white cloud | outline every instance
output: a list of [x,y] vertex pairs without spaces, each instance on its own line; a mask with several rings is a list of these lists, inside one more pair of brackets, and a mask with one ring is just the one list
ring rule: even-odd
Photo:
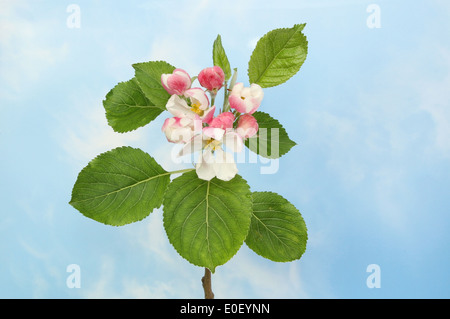
[[24,1],[17,1],[3,0],[0,16],[0,59],[2,62],[0,70],[0,76],[5,82],[0,92],[2,96],[10,97],[23,91],[26,86],[40,79],[40,78],[47,68],[55,65],[63,60],[68,55],[68,45],[64,43],[56,45],[52,43],[51,33],[57,26],[58,21],[50,20],[40,20],[36,22],[26,18],[25,15],[28,15],[32,10],[29,4]]
[[309,298],[308,289],[305,285],[302,276],[302,261],[286,263],[275,263],[264,259],[253,252],[244,245],[238,253],[227,264],[217,268],[216,272],[213,276],[213,292],[220,298],[249,298],[249,296],[260,298],[295,298],[293,299]]
[[[217,298],[248,298],[248,291],[253,296],[264,298],[308,298],[308,294],[302,279],[301,263],[268,263],[247,248],[245,243],[235,256],[224,265],[218,267],[213,277],[213,290]],[[162,211],[156,210],[140,225],[133,225],[126,234],[127,241],[131,247],[135,247],[145,255],[147,260],[152,260],[153,267],[156,260],[159,266],[155,269],[162,267],[166,276],[170,279],[163,284],[156,279],[152,285],[137,284],[140,280],[136,278],[127,278],[128,287],[135,287],[128,293],[137,295],[137,292],[147,295],[165,298],[203,298],[203,291],[200,280],[203,275],[203,268],[192,265],[178,254],[169,242],[162,223]],[[156,272],[154,277],[158,278]]]
[[138,130],[124,134],[114,132],[108,124],[102,104],[103,97],[93,97],[89,91],[77,92],[77,97],[72,99],[70,104],[65,110],[54,115],[59,124],[53,136],[58,140],[64,153],[61,155],[76,168],[84,167],[88,162],[100,154],[117,147],[128,145],[133,142],[141,140],[141,131]]
[[144,284],[137,278],[133,278],[129,279],[124,279],[123,284],[124,289],[123,293],[126,298],[131,298],[140,299],[144,298],[149,299],[155,299],[170,298],[177,294],[175,294],[176,285],[172,285],[164,282],[156,281],[152,285],[148,284]]
[[450,48],[441,48],[436,49],[437,54],[433,60],[436,65],[436,69],[443,70],[443,75],[439,79],[420,76],[422,74],[417,74],[417,81],[412,89],[416,90],[421,95],[420,108],[430,114],[435,124],[434,135],[435,141],[434,139],[435,146],[445,158],[450,158],[450,73]]
[[[193,273],[191,268],[189,274],[181,269],[179,263],[166,263],[171,272],[171,278],[164,281],[160,279],[151,266],[148,271],[137,274],[123,273],[118,271],[117,266],[121,263],[112,256],[103,255],[100,259],[98,268],[93,271],[89,271],[94,274],[95,280],[89,280],[82,277],[82,286],[79,292],[82,298],[94,299],[105,298],[111,299],[126,298],[132,298],[136,299],[151,298],[159,299],[166,298],[195,298],[189,290],[192,286]],[[166,267],[163,273],[167,274]],[[160,257],[156,254],[155,258]],[[178,268],[178,271],[172,267]],[[155,254],[152,250],[151,254]]]
[[113,284],[118,280],[115,271],[115,261],[112,257],[108,256],[102,256],[101,258],[100,269],[98,269],[97,281],[93,282],[86,282],[82,276],[81,283],[81,288],[80,292],[83,298],[91,299],[106,298],[111,299],[116,298],[120,298],[123,296],[121,294],[113,289],[111,289]]

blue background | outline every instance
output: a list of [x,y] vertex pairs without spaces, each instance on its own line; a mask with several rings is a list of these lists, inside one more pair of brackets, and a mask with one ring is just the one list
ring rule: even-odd
[[[308,248],[301,260],[289,263],[276,263],[263,259],[245,246],[213,275],[213,289],[217,298],[450,298],[449,222],[450,132],[450,6],[448,1],[298,1],[126,1],[119,3],[107,1],[76,1],[80,9],[81,28],[68,28],[67,21],[71,14],[65,10],[72,2],[60,1],[0,0],[0,298],[203,298],[200,279],[204,270],[192,265],[178,255],[168,241],[162,225],[162,210],[156,210],[144,221],[117,228],[97,223],[83,216],[68,204],[77,174],[89,161],[100,153],[122,145],[138,147],[149,153],[168,170],[185,168],[170,159],[171,149],[160,130],[165,116],[131,133],[117,134],[107,124],[102,103],[107,92],[117,83],[134,77],[133,63],[155,60],[164,60],[193,74],[212,64],[212,43],[219,33],[232,66],[238,68],[240,81],[247,82],[247,63],[257,39],[272,29],[307,23],[304,30],[309,42],[308,57],[300,72],[283,85],[267,89],[261,109],[278,119],[298,145],[280,159],[277,174],[260,175],[261,163],[239,165],[239,172],[254,190],[270,190],[283,195],[301,211],[309,229]],[[78,264],[81,270],[81,289],[66,286],[67,265]],[[381,288],[371,288],[366,285],[369,264],[378,264],[381,270]],[[379,6],[381,28],[369,28],[367,7],[373,3]]]

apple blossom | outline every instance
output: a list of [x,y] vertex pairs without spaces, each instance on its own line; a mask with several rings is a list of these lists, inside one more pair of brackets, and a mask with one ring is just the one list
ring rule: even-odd
[[244,146],[242,137],[232,128],[234,120],[234,115],[228,111],[220,114],[211,121],[209,126],[203,128],[201,133],[195,135],[183,148],[180,152],[180,156],[200,151],[200,155],[196,167],[197,174],[200,179],[209,180],[215,177],[225,181],[231,180],[236,174],[238,170],[232,154],[224,151],[223,147],[225,147],[233,152],[240,152]]
[[215,148],[214,152],[210,149],[206,149],[201,155],[197,164],[196,163],[196,168],[197,176],[201,179],[206,180],[210,180],[215,177],[224,181],[228,181],[235,177],[238,171],[237,167],[234,161],[233,155],[224,151],[220,146]]
[[208,123],[213,118],[215,110],[215,106],[208,108],[204,103],[202,104],[200,97],[195,98],[194,106],[189,106],[186,100],[177,95],[172,95],[169,99],[166,105],[166,108],[173,116],[182,118],[186,117],[194,119],[198,116],[204,123]]
[[210,91],[215,92],[216,92],[223,86],[225,78],[225,75],[222,69],[218,66],[213,66],[215,67],[209,67],[204,69],[199,73],[198,78],[199,81],[201,85],[202,86]]
[[191,84],[191,79],[188,73],[182,69],[176,68],[172,74],[161,74],[161,81],[162,85],[167,92],[171,95],[175,94],[180,95],[184,94],[185,91],[190,88]]
[[213,118],[209,124],[210,127],[219,128],[223,129],[232,128],[235,120],[235,116],[230,112],[224,112]]
[[162,130],[165,134],[168,141],[172,143],[186,143],[191,140],[197,130],[201,129],[201,122],[200,118],[190,118],[186,117],[182,118],[178,117],[173,117],[171,118],[167,118],[162,126]]
[[208,109],[209,105],[209,101],[208,97],[204,91],[200,88],[191,88],[187,90],[186,90],[184,94],[184,96],[188,98],[190,102],[191,110],[198,114],[199,116],[203,116],[205,111]]
[[264,94],[263,90],[259,85],[254,83],[249,86],[251,87],[244,87],[243,83],[239,82],[234,85],[232,90],[229,96],[229,101],[230,107],[241,113],[246,113],[251,114],[255,112],[259,107],[263,98]]
[[239,135],[244,139],[249,138],[255,135],[257,132],[259,128],[257,121],[252,115],[248,114],[242,114],[239,119],[238,122],[236,130]]

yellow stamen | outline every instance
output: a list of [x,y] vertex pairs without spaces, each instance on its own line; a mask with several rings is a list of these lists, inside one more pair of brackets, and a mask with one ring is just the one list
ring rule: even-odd
[[191,104],[191,106],[192,111],[193,111],[200,116],[203,116],[204,112],[204,110],[201,110],[200,107],[201,106],[200,102],[197,101]]
[[217,147],[221,145],[222,143],[219,141],[214,139],[210,139],[206,144],[205,148],[210,147],[211,147],[212,150],[215,151]]

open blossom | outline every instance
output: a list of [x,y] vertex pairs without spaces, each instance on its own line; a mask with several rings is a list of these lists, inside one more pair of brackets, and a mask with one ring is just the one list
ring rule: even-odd
[[218,66],[216,66],[212,67],[206,68],[201,71],[198,76],[198,79],[201,85],[202,86],[210,91],[217,91],[223,86],[225,78],[225,75],[222,69]]
[[191,84],[191,79],[188,73],[181,69],[175,69],[172,74],[161,74],[161,82],[166,91],[171,95],[175,94],[180,95],[184,94],[185,91],[190,88]]
[[[164,122],[162,129],[168,141],[174,143],[185,144],[179,154],[184,155],[200,152],[195,167],[198,178],[205,180],[216,178],[226,181],[233,179],[238,172],[233,153],[243,150],[244,140],[255,135],[259,128],[257,121],[252,115],[259,107],[263,98],[263,90],[258,84],[252,84],[248,87],[244,87],[243,83],[236,83],[228,96],[229,105],[239,113],[239,118],[236,125],[236,112],[223,112],[214,117],[215,106],[211,106],[206,90],[199,87],[190,88],[191,80],[188,74],[181,69],[177,69],[171,74],[163,74],[161,79],[164,87],[171,95],[166,105],[167,110],[174,116]],[[224,85],[225,76],[223,70],[218,66],[202,69],[199,74],[198,79],[201,85],[209,91],[210,95],[215,97],[216,92]]]
[[243,83],[236,83],[233,88],[229,96],[229,101],[230,107],[236,110],[241,113],[246,113],[251,114],[255,112],[259,107],[262,101],[264,94],[263,90],[259,85],[254,83],[249,86],[251,87],[244,87]]
[[196,171],[199,179],[210,180],[215,177],[222,180],[227,181],[231,180],[237,174],[238,170],[232,154],[224,151],[223,147],[225,147],[233,152],[240,152],[243,147],[243,138],[232,128],[234,119],[234,115],[229,112],[225,112],[213,119],[208,127],[204,127],[200,134],[195,135],[190,142],[186,143],[180,154],[185,155],[194,152],[201,152],[196,165]]
[[[205,123],[209,123],[214,116],[215,106],[208,107],[209,102],[205,103],[204,97],[193,93],[193,95],[198,97],[194,98],[195,102],[191,103],[191,106],[189,106],[186,100],[177,95],[172,95],[167,102],[166,107],[169,112],[176,117],[185,118],[185,117],[193,119],[198,117]],[[204,95],[204,93],[200,88],[200,90]],[[206,94],[205,96],[207,101]]]
[[208,97],[205,93],[201,88],[192,88],[185,91],[184,96],[188,98],[190,102],[191,110],[198,114],[199,115],[203,115],[202,113],[209,108],[209,101]]

